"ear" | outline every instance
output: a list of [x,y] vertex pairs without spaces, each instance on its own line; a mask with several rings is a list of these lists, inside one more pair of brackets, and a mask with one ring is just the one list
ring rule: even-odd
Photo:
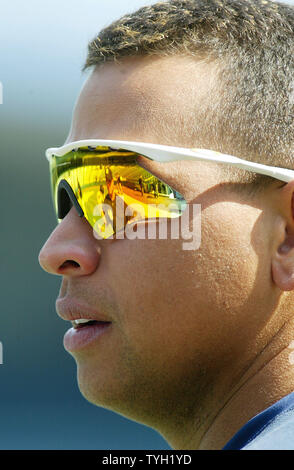
[[272,278],[275,284],[283,291],[289,291],[294,290],[294,180],[286,185],[281,191],[279,202],[280,213],[275,228],[274,238],[276,243],[272,259]]

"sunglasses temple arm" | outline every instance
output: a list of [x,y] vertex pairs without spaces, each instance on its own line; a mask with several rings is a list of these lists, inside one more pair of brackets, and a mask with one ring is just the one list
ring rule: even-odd
[[228,164],[236,167],[242,169],[271,177],[285,182],[289,182],[294,180],[294,170],[289,169],[270,166],[257,163],[238,158],[230,155],[223,154],[216,152],[212,152],[208,150],[199,149],[195,149],[195,153],[192,149],[193,155],[191,153],[191,158],[187,155],[188,156],[181,156],[180,160],[184,159],[194,159],[205,161],[212,161],[216,163]]

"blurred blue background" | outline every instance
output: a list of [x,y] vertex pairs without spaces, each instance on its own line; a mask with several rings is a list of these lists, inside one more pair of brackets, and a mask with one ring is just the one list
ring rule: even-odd
[[0,449],[168,449],[169,447],[159,434],[147,427],[128,420],[121,416],[88,403],[81,395],[77,386],[75,361],[62,347],[63,336],[68,327],[55,313],[55,301],[61,280],[43,272],[37,263],[38,252],[56,223],[50,198],[48,165],[43,153],[47,147],[62,145],[68,133],[73,109],[78,93],[88,74],[81,74],[81,68],[87,55],[87,44],[100,29],[119,17],[153,1],[143,0],[79,0],[62,1],[13,0],[1,3],[0,45],[0,80],[3,85],[3,102],[0,106],[1,164],[0,180],[1,210],[0,278],[1,286],[1,309],[0,340],[3,346],[3,363],[0,367]]
[[88,43],[100,29],[122,15],[154,2],[149,0],[75,0],[65,1],[57,0],[29,1],[12,0],[1,4],[0,37],[1,48],[0,61],[0,80],[3,85],[3,102],[0,106],[1,166],[0,176],[1,218],[0,270],[1,300],[0,340],[3,345],[3,363],[0,367],[0,449],[170,449],[159,434],[147,427],[128,420],[119,415],[90,404],[81,396],[77,387],[75,361],[63,350],[62,339],[67,327],[55,312],[55,300],[59,289],[60,279],[42,272],[37,259],[40,248],[56,224],[50,197],[48,166],[43,153],[47,147],[62,145],[68,133],[74,104],[87,75],[80,71],[86,57]]

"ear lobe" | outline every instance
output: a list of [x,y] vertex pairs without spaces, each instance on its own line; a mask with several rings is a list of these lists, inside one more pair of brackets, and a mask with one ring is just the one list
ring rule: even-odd
[[294,248],[292,251],[292,262],[284,262],[279,263],[274,260],[272,263],[272,276],[273,280],[278,287],[283,291],[290,291],[294,290]]
[[272,278],[275,283],[281,290],[285,291],[289,291],[294,290],[294,234],[290,234],[285,230],[286,235],[284,241],[280,245],[277,250],[274,254],[272,261]]
[[290,181],[282,190],[280,198],[283,208],[288,208],[290,202],[291,212],[286,210],[284,216],[278,218],[276,224],[273,228],[273,235],[277,242],[272,259],[272,279],[279,289],[283,291],[289,291],[294,290],[294,181]]

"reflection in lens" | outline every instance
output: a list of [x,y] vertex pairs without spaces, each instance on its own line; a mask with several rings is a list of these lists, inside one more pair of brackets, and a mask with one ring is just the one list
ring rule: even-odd
[[[69,184],[89,223],[99,234],[103,238],[107,238],[136,220],[151,218],[172,218],[181,216],[187,204],[185,200],[178,192],[143,168],[138,165],[136,153],[123,150],[112,150],[107,147],[98,147],[94,150],[85,148],[72,151],[61,157],[51,157],[51,180],[52,190],[55,207],[57,214],[57,190],[60,180],[65,179]],[[142,209],[127,213],[132,215],[126,215],[126,207],[139,204]],[[121,198],[121,205],[124,209],[123,214],[116,214],[117,206],[116,202],[117,198]],[[104,210],[96,209],[103,203]],[[106,211],[107,204],[111,210]]]

